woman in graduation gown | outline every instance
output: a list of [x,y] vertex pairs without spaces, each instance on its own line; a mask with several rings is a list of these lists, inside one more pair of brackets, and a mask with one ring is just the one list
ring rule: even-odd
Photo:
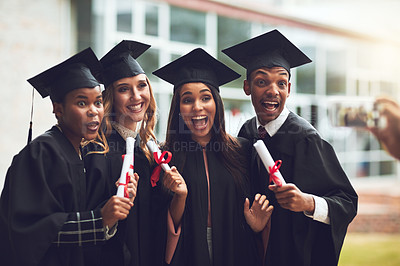
[[[90,247],[104,243],[118,220],[126,218],[132,205],[129,199],[113,197],[102,206],[105,184],[105,180],[99,175],[98,180],[101,185],[98,190],[91,189],[91,193],[87,194],[88,186],[84,163],[81,157],[81,139],[90,140],[98,138],[98,131],[104,112],[99,84],[92,74],[100,70],[101,66],[92,50],[89,48],[65,61],[28,80],[43,97],[50,95],[58,124],[29,143],[14,158],[7,174],[0,201],[0,265],[16,265],[93,265]],[[89,202],[99,207],[89,208]],[[99,199],[96,203],[92,199]]]
[[[151,46],[135,41],[124,40],[111,49],[100,61],[103,67],[102,78],[106,88],[104,92],[105,120],[106,129],[104,129],[109,147],[109,151],[99,172],[106,170],[109,177],[110,185],[114,185],[114,195],[116,191],[115,183],[119,178],[123,162],[122,155],[126,153],[126,137],[135,137],[134,158],[134,172],[140,176],[137,182],[137,192],[134,204],[127,219],[118,224],[118,231],[115,237],[106,243],[103,249],[102,265],[162,265],[162,258],[164,247],[161,243],[166,241],[158,241],[165,233],[161,226],[166,222],[161,224],[158,216],[165,215],[167,208],[166,202],[161,196],[166,194],[160,190],[161,186],[153,186],[150,179],[153,168],[154,160],[146,145],[150,139],[156,139],[153,131],[156,123],[156,103],[150,83],[144,71],[136,59]],[[104,161],[104,157],[99,155],[97,159]],[[99,162],[93,163],[100,167]]]
[[[164,148],[172,153],[172,163],[183,177],[188,192],[183,211],[179,213],[171,211],[174,227],[169,228],[169,234],[180,233],[175,250],[167,244],[166,263],[173,265],[196,265],[200,266],[215,265],[257,265],[259,261],[255,239],[257,233],[264,229],[272,211],[265,196],[257,195],[250,210],[248,196],[248,177],[246,171],[246,157],[250,149],[247,142],[243,139],[235,139],[226,133],[224,127],[224,110],[219,91],[220,86],[239,77],[239,75],[201,49],[196,49],[152,73],[174,85],[174,92],[169,115],[166,142]],[[164,176],[164,183],[169,188],[170,180],[168,173]]]

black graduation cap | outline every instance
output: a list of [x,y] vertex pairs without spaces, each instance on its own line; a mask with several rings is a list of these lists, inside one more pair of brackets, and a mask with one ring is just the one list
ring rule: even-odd
[[40,94],[44,98],[50,95],[51,100],[54,102],[60,102],[67,93],[73,90],[81,88],[92,88],[98,86],[99,83],[94,76],[101,72],[101,65],[91,48],[88,48],[73,56],[61,63],[27,80]]
[[210,55],[201,48],[198,48],[193,50],[189,53],[173,61],[161,68],[153,72],[153,74],[166,81],[174,85],[174,93],[177,88],[186,83],[196,82],[200,82],[211,85],[219,91],[219,87],[226,83],[227,83],[240,77],[240,75]]
[[[39,93],[44,98],[50,95],[51,100],[54,102],[61,102],[67,93],[73,90],[81,88],[92,88],[100,85],[94,76],[99,75],[101,71],[101,65],[91,48],[88,48],[73,56],[59,64],[27,80]],[[28,145],[32,138],[33,101],[33,92],[32,94],[32,103],[30,125],[28,133]]]
[[134,41],[127,40],[123,40],[108,52],[105,56],[100,59],[103,69],[102,78],[105,85],[107,87],[115,81],[123,78],[130,77],[145,73],[142,68],[135,59],[136,59],[148,49],[152,46],[146,44]]
[[246,41],[225,49],[221,51],[224,53],[247,70],[247,77],[255,70],[262,67],[284,67],[290,75],[290,69],[311,62],[311,59],[306,56],[303,52],[292,43],[283,35],[276,29]]

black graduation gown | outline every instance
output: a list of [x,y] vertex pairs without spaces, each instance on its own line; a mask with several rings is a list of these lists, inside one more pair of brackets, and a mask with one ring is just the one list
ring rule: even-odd
[[[159,184],[153,188],[150,182],[150,177],[154,166],[151,166],[140,146],[140,138],[138,134],[135,141],[134,164],[134,172],[138,173],[139,179],[136,198],[127,219],[118,222],[117,232],[115,236],[106,242],[102,251],[102,265],[127,265],[131,266],[146,265],[162,265],[165,252],[166,226],[167,204],[166,193],[162,191],[162,186]],[[114,129],[112,133],[107,139],[109,150],[105,158],[99,155],[93,156],[104,162],[93,162],[97,167],[96,171],[101,172],[106,172],[109,182],[109,186],[114,188],[109,196],[116,195],[116,190],[115,182],[119,179],[123,162],[122,155],[126,153],[126,142]]]
[[[303,192],[322,197],[327,201],[329,210],[330,226],[307,217],[301,212],[294,212],[281,208],[277,202],[273,192],[267,188],[267,173],[263,165],[259,171],[256,152],[254,148],[252,154],[252,187],[254,192],[266,193],[270,202],[274,207],[271,220],[271,230],[267,252],[266,265],[337,265],[340,252],[348,225],[356,215],[358,197],[341,166],[331,145],[322,139],[314,128],[306,120],[291,112],[289,116],[277,133],[272,137],[267,136],[264,141],[274,160],[283,160],[280,170],[287,183],[293,183]],[[254,142],[257,140],[256,117],[245,122],[238,135]]]
[[[87,247],[81,247],[73,245],[56,247],[52,242],[56,240],[58,233],[71,212],[77,212],[88,211],[87,200],[88,195],[86,191],[91,185],[87,183],[84,171],[84,164],[69,141],[57,128],[53,127],[30,143],[13,158],[13,162],[8,170],[0,201],[0,265],[9,265],[87,265],[89,260],[86,256]],[[91,188],[93,198],[100,198],[105,192]],[[101,177],[97,180],[101,184]]]
[[[205,147],[207,157],[209,174],[212,229],[212,250],[214,266],[237,265],[257,265],[257,253],[255,241],[255,235],[245,221],[243,210],[244,198],[242,193],[238,193],[232,176],[228,170],[223,166],[222,159],[216,151],[222,148],[219,144],[212,141]],[[210,266],[210,262],[207,241],[208,194],[208,187],[202,147],[191,140],[189,143],[182,143],[182,149],[187,151],[175,157],[175,162],[180,160],[184,156],[185,163],[182,169],[178,169],[185,180],[188,190],[188,195],[182,221],[181,233],[176,250],[170,265]]]

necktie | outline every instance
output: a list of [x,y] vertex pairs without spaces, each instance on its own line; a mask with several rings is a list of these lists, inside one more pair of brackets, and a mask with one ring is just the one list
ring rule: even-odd
[[258,133],[259,139],[263,139],[267,136],[267,132],[264,127],[260,125],[258,128]]

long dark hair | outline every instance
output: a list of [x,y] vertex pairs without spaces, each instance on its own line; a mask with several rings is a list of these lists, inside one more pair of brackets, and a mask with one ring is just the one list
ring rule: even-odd
[[[246,177],[246,167],[244,155],[240,151],[241,146],[239,142],[225,131],[224,108],[221,97],[218,91],[215,87],[208,84],[204,84],[210,88],[216,107],[216,111],[213,128],[211,129],[213,134],[211,141],[219,143],[221,148],[215,151],[221,155],[224,165],[232,175],[237,189],[242,193],[246,193],[245,179]],[[175,89],[171,104],[168,121],[166,140],[163,146],[174,154],[173,161],[180,172],[185,164],[185,155],[186,151],[182,149],[176,149],[176,147],[181,147],[180,142],[191,141],[191,132],[180,115],[180,91],[182,87],[181,85],[180,87]]]

